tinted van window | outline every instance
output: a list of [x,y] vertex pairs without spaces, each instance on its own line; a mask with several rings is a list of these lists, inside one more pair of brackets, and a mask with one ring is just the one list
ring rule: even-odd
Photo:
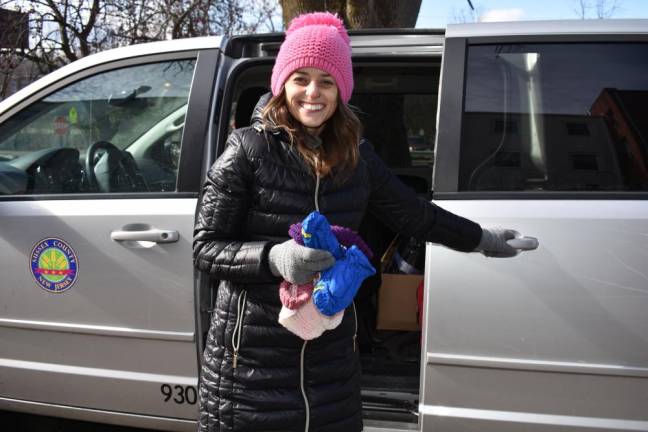
[[648,190],[648,49],[648,43],[602,43],[598,44],[516,44],[471,46],[468,51],[461,149],[459,190],[527,191],[625,191]]
[[402,63],[395,66],[363,64],[354,69],[354,94],[350,102],[364,126],[363,134],[373,145],[377,153],[401,180],[419,194],[427,194],[431,188],[432,171],[434,162],[434,142],[436,135],[436,120],[440,65],[433,63]]

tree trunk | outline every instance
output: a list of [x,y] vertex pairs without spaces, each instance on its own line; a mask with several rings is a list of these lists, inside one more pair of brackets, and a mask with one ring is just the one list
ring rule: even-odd
[[301,0],[280,0],[282,11],[283,20],[286,25],[296,16],[303,13],[317,11],[327,11],[338,14],[344,21],[346,26],[351,29],[368,28],[413,28],[416,23],[422,0]]

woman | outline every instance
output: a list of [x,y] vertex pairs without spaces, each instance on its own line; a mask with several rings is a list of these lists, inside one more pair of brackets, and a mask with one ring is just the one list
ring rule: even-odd
[[334,259],[328,251],[306,248],[286,239],[290,225],[301,221],[308,214],[317,209],[333,224],[357,230],[365,212],[373,213],[395,231],[422,237],[460,251],[481,251],[489,255],[512,256],[517,252],[505,242],[516,233],[509,230],[488,230],[416,197],[386,167],[367,142],[360,139],[360,122],[347,105],[353,86],[349,39],[341,21],[329,13],[312,13],[296,18],[289,27],[274,66],[271,79],[272,99],[259,101],[251,126],[233,131],[226,149],[209,171],[199,209],[194,241],[195,266],[220,281],[202,366],[200,388],[200,431],[358,431],[362,429],[358,351],[355,342],[357,323],[354,304],[345,310],[341,324],[311,341],[303,341],[276,322],[281,306],[277,287],[282,279],[299,284],[314,280],[316,273],[332,266]]

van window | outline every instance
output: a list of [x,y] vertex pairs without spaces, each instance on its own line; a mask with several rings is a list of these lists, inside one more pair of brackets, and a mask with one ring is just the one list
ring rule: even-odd
[[470,46],[468,50],[461,146],[459,190],[518,191],[637,191],[648,190],[648,53],[648,43],[583,43],[579,44],[514,44]]
[[413,63],[405,62],[394,64],[375,64],[358,62],[354,70],[355,88],[349,104],[356,112],[363,125],[363,135],[371,142],[377,153],[382,159],[401,180],[418,194],[425,195],[430,192],[434,157],[434,142],[436,134],[436,118],[440,64],[431,61]]
[[3,124],[0,130],[0,195],[114,192],[158,192],[175,190],[182,132],[195,60],[175,60],[140,65],[107,71],[80,80],[54,92],[17,113]]

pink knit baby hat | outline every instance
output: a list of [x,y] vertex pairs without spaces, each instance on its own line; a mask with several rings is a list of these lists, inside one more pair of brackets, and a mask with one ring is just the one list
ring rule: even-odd
[[283,306],[279,314],[278,322],[294,334],[304,340],[312,340],[322,335],[325,331],[334,329],[339,326],[343,319],[344,315],[344,309],[332,316],[327,316],[321,313],[314,304],[311,298],[298,308],[293,310]]
[[274,96],[281,93],[283,85],[289,76],[297,69],[307,67],[317,68],[326,71],[334,78],[338,87],[341,100],[345,103],[349,102],[353,89],[353,75],[351,61],[351,50],[349,37],[342,21],[335,15],[328,12],[315,12],[301,15],[293,19],[290,24],[274,65],[271,80],[271,89]]

